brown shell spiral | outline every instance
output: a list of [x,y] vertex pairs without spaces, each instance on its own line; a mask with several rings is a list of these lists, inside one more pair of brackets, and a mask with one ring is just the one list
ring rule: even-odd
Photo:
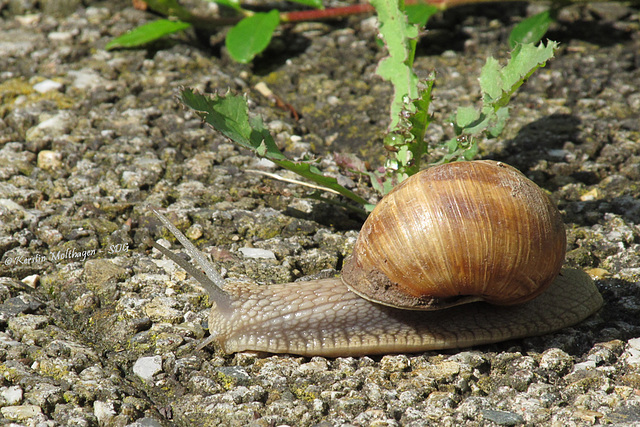
[[342,276],[346,285],[364,298],[390,306],[426,310],[480,300],[502,305],[516,304],[533,299],[545,290],[557,276],[564,260],[566,241],[564,226],[559,212],[553,203],[539,187],[514,168],[502,163],[490,161],[452,163],[431,168],[413,176],[394,189],[378,204],[363,226],[351,256],[345,263]]

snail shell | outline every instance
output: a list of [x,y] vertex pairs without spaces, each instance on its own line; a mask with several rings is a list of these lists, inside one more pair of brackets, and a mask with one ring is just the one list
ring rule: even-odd
[[[226,283],[189,240],[158,212],[153,211],[183,245],[204,273],[176,254],[154,242],[153,246],[182,267],[204,286],[213,302],[208,322],[211,337],[200,345],[215,341],[228,353],[246,350],[307,355],[338,356],[408,352],[464,347],[547,333],[578,323],[599,309],[603,301],[593,282],[584,272],[568,269],[560,270],[565,250],[565,231],[558,211],[543,191],[512,167],[497,162],[477,161],[442,165],[416,174],[382,199],[363,226],[352,255],[345,263],[342,278],[338,278],[265,286]],[[404,292],[392,290],[396,286]]]
[[564,225],[557,208],[540,188],[514,168],[505,164],[491,161],[475,161],[441,165],[418,173],[402,183],[381,200],[362,227],[351,257],[345,264],[341,277],[348,287],[366,299],[394,307],[414,309],[435,309],[480,300],[502,305],[516,304],[533,299],[544,291],[559,273],[565,256],[566,240]]

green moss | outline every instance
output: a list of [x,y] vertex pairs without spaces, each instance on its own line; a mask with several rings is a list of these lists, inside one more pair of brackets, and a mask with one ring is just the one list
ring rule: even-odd
[[5,115],[12,110],[12,105],[18,97],[26,97],[26,102],[21,103],[21,106],[28,105],[42,101],[53,101],[58,109],[66,109],[70,108],[75,104],[73,99],[57,91],[52,91],[41,93],[35,91],[32,84],[23,77],[19,77],[7,80],[0,84],[0,117]]
[[312,391],[308,390],[308,388],[306,387],[299,387],[297,388],[292,388],[291,391],[297,398],[306,402],[311,402],[315,399],[319,398],[318,394]]
[[56,380],[62,380],[68,377],[71,371],[67,365],[62,363],[60,359],[40,359],[37,370],[41,375],[52,378]]
[[237,382],[236,378],[233,377],[228,375],[223,372],[218,371],[217,374],[217,379],[223,387],[225,390],[229,390],[233,388]]

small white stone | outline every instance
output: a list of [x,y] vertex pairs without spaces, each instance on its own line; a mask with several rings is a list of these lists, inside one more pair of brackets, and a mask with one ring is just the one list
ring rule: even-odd
[[189,228],[185,233],[188,238],[192,240],[196,240],[203,236],[203,229],[201,225],[199,224],[194,224],[189,227]]
[[42,410],[39,406],[33,405],[19,405],[17,406],[7,406],[0,408],[0,413],[6,418],[12,420],[25,420],[33,417],[39,414],[42,414]]
[[635,338],[628,341],[628,347],[626,351],[626,364],[633,366],[640,366],[640,338]]
[[49,170],[51,171],[62,168],[62,154],[58,152],[49,150],[43,150],[38,153],[37,162],[38,167],[44,170]]
[[116,415],[116,411],[114,409],[113,402],[94,401],[94,414],[98,420],[98,422],[102,425],[107,422]]
[[34,90],[40,93],[44,93],[52,91],[60,91],[63,87],[62,83],[48,79],[40,82],[32,86]]
[[138,359],[135,363],[133,367],[133,372],[138,376],[146,381],[152,380],[154,375],[162,371],[162,360],[161,356],[152,356],[150,357],[143,357]]
[[41,18],[41,14],[25,14],[27,15],[23,15],[15,16],[14,19],[23,26],[30,26],[35,25],[39,22]]
[[266,168],[270,169],[275,167],[276,166],[274,162],[265,158],[264,158],[257,160],[254,165],[254,167],[262,168]]
[[50,140],[55,137],[68,134],[73,125],[73,119],[70,113],[63,111],[45,119],[37,125],[28,129],[25,136],[27,142],[40,139]]
[[589,360],[584,362],[576,363],[573,368],[573,372],[581,371],[585,370],[594,369],[596,368],[596,362],[592,360]]
[[23,395],[23,390],[18,386],[12,386],[2,391],[1,395],[6,401],[9,406],[12,406],[18,404],[22,401]]
[[35,275],[26,276],[26,277],[22,279],[22,283],[23,283],[32,288],[36,288],[37,285],[41,277],[37,274],[33,274]]
[[629,348],[632,349],[640,351],[640,338],[633,338],[635,339],[630,339],[628,342]]
[[101,77],[98,73],[92,70],[88,69],[84,69],[77,71],[69,71],[68,74],[75,79],[72,85],[74,87],[81,90],[88,90],[98,88],[106,84],[106,80]]
[[243,247],[238,249],[243,255],[243,256],[247,258],[262,259],[276,259],[275,255],[272,251],[263,249]]
[[53,42],[68,42],[72,40],[74,36],[75,31],[52,31],[54,32],[49,32],[47,35],[48,39]]
[[327,102],[329,105],[334,107],[339,105],[341,101],[340,100],[338,97],[332,95],[328,97],[327,98]]
[[5,208],[7,211],[12,212],[20,212],[25,210],[22,206],[10,199],[0,199],[0,208]]

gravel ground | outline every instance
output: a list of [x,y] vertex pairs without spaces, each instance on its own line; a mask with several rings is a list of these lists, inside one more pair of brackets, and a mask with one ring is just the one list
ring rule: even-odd
[[[103,48],[111,38],[154,17],[122,3],[26,2],[0,0],[0,351],[0,419],[2,424],[35,426],[348,425],[366,426],[427,425],[640,425],[640,44],[638,11],[619,4],[576,6],[563,10],[548,36],[562,44],[556,59],[527,82],[513,103],[512,118],[501,140],[483,142],[480,155],[513,164],[554,195],[564,215],[569,234],[568,264],[591,272],[606,301],[601,311],[578,326],[550,335],[455,351],[335,359],[245,354],[226,355],[213,346],[195,349],[207,332],[208,299],[202,288],[179,268],[145,246],[145,239],[169,238],[149,211],[158,207],[224,270],[226,277],[274,283],[335,274],[354,243],[362,219],[327,204],[303,198],[308,190],[245,171],[261,167],[290,178],[233,146],[205,126],[175,99],[180,86],[194,87],[204,92],[247,91],[252,110],[261,114],[288,156],[323,155],[320,168],[373,197],[365,185],[338,168],[330,151],[355,152],[377,165],[380,160],[380,135],[386,124],[390,88],[373,74],[381,54],[375,40],[375,20],[363,16],[338,22],[291,25],[281,28],[270,50],[251,66],[233,64],[223,48],[185,34],[144,49],[108,52]],[[434,116],[441,121],[459,105],[478,101],[477,75],[487,55],[505,58],[505,40],[514,23],[540,9],[520,4],[461,8],[437,17],[421,41],[416,66],[420,75],[438,71]],[[254,90],[261,81],[302,115],[298,122]],[[447,139],[450,128],[433,124],[428,137],[435,145]],[[265,249],[270,258],[247,258],[241,248]]]

